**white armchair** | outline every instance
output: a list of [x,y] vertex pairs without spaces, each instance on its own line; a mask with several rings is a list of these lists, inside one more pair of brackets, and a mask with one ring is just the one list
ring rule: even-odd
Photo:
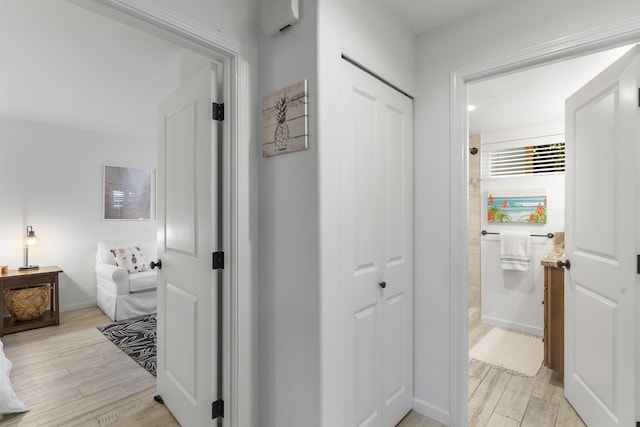
[[[155,241],[102,241],[97,244],[96,263],[95,267],[97,282],[97,304],[105,314],[115,321],[155,312],[157,305],[157,270],[151,270],[148,264],[152,261],[157,260],[157,246]],[[133,247],[141,247],[141,252],[146,264],[147,271],[131,273],[125,268],[117,266],[111,250]]]

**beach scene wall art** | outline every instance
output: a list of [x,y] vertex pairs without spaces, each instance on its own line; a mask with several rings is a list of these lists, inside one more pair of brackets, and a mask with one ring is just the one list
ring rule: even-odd
[[547,222],[547,198],[545,189],[524,189],[520,190],[493,190],[487,193],[487,219],[489,223],[534,223],[543,224]]

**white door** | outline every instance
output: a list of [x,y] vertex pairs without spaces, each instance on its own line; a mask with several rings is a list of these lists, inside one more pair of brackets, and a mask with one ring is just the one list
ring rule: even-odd
[[412,101],[408,98],[365,73],[344,63],[345,79],[344,102],[351,117],[344,119],[342,162],[343,201],[342,232],[343,285],[348,308],[344,319],[347,355],[347,395],[354,400],[347,405],[351,410],[349,426],[395,426],[411,408],[413,391],[412,332],[413,279],[412,200]]
[[163,265],[158,276],[158,294],[157,391],[180,424],[186,426],[213,425],[211,404],[217,399],[217,327],[216,276],[212,268],[212,254],[215,246],[217,231],[213,224],[217,224],[217,179],[216,122],[212,121],[212,105],[215,77],[208,66],[160,103],[158,115],[158,168],[157,172],[158,216],[158,253]]
[[634,48],[573,95],[566,102],[566,232],[565,253],[571,264],[565,275],[565,395],[588,426],[635,426],[635,361],[636,211],[636,177],[638,130],[638,49]]

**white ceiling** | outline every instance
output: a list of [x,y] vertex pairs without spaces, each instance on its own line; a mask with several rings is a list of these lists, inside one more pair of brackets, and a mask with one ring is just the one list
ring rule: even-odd
[[[0,0],[0,116],[16,118],[98,131],[155,138],[156,104],[177,86],[179,79],[178,59],[181,48],[62,0]],[[564,62],[470,85],[470,101],[479,108],[470,114],[470,128],[473,133],[488,132],[562,122],[564,99],[620,55],[620,50]],[[419,32],[464,16],[502,0],[381,0]]]
[[479,10],[504,0],[381,0],[386,6],[396,14],[405,22],[418,34],[432,28],[455,20],[471,14]]
[[[564,123],[564,100],[625,52],[629,47],[624,47],[613,50],[553,64],[470,85],[469,90],[469,103],[478,106],[476,110],[469,113],[469,125],[470,133],[484,133],[545,125]],[[404,21],[418,34],[436,27],[472,14],[482,9],[505,0],[380,0]]]
[[572,94],[630,49],[630,47],[619,48],[552,64],[469,85],[468,96],[470,105],[477,106],[476,110],[469,112],[469,134],[477,134],[547,125],[564,124],[564,101]]
[[176,87],[179,81],[178,57],[180,48],[62,0],[1,0],[0,5],[0,116],[22,119],[97,131],[132,135],[147,138],[155,137],[156,104]]

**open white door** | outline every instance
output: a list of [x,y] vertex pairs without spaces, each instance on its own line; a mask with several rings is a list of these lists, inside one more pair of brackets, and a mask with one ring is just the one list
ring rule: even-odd
[[345,376],[346,395],[351,400],[347,405],[350,411],[344,425],[364,427],[369,426],[391,427],[396,425],[411,409],[413,394],[413,261],[412,118],[413,112],[411,99],[351,65],[344,63],[344,110],[351,114],[344,122],[342,159],[343,209],[341,226],[344,294],[348,308],[344,312],[342,336],[346,345]]
[[638,129],[638,49],[634,48],[573,95],[566,102],[566,230],[565,253],[570,263],[565,272],[565,395],[588,426],[635,426],[635,362],[636,210],[636,176]]
[[158,253],[163,265],[158,276],[158,292],[157,391],[179,423],[184,426],[199,426],[212,425],[212,403],[218,398],[217,365],[217,275],[212,269],[212,256],[217,240],[217,153],[216,147],[217,125],[212,119],[212,100],[215,96],[215,77],[211,67],[206,67],[161,103],[158,110],[158,159],[157,182],[158,218]]

